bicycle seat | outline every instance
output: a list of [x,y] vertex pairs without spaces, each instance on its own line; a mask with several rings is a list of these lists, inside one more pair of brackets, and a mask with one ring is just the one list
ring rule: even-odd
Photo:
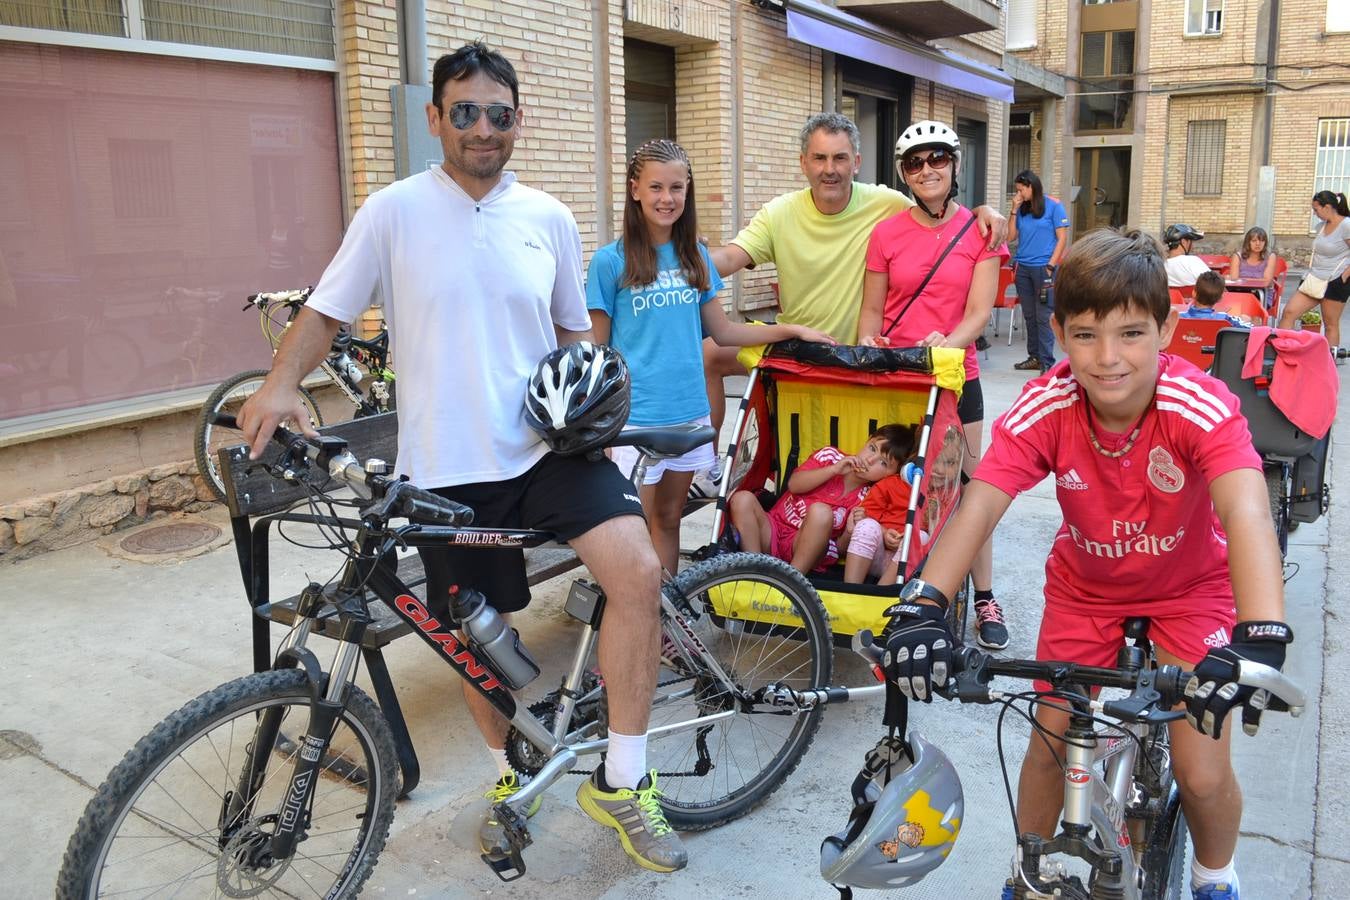
[[678,457],[702,445],[713,441],[716,433],[712,426],[692,423],[685,423],[677,425],[628,428],[624,430],[611,442],[611,446],[633,446],[650,456],[658,459]]

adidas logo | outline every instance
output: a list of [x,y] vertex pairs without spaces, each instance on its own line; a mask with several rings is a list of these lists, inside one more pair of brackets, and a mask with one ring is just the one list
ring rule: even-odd
[[1089,485],[1081,479],[1075,469],[1071,469],[1066,473],[1056,478],[1056,485],[1061,488],[1072,491],[1083,491],[1088,489]]
[[1203,643],[1207,646],[1214,648],[1220,648],[1228,646],[1231,642],[1230,637],[1226,628],[1222,627],[1203,639]]

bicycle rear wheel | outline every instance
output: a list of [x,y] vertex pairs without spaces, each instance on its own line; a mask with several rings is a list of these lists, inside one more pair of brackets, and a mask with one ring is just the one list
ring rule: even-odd
[[663,616],[662,659],[649,729],[703,719],[711,721],[663,736],[649,736],[648,765],[659,773],[663,807],[672,826],[685,830],[703,830],[740,818],[769,796],[795,768],[813,740],[823,711],[818,707],[804,713],[771,704],[755,693],[773,682],[801,691],[828,686],[832,667],[831,637],[821,600],[803,576],[784,562],[758,553],[727,554],[693,565],[666,585],[664,592],[679,611],[678,620]]
[[[297,669],[253,674],[210,690],[168,717],[141,740],[112,771],[89,804],[69,844],[57,885],[58,898],[173,896],[294,897],[354,895],[370,873],[387,837],[397,790],[396,753],[386,720],[370,698],[356,687],[339,717],[314,790],[305,837],[289,860],[270,860],[264,850],[282,811],[301,738],[309,721],[310,693],[307,677]],[[259,786],[248,800],[240,800],[241,776],[256,765]]]
[[[226,500],[225,488],[220,475],[217,452],[220,448],[241,442],[242,438],[236,430],[219,428],[214,422],[214,416],[218,413],[236,414],[245,401],[260,389],[268,374],[268,370],[252,370],[237,374],[219,385],[207,399],[198,420],[194,444],[194,451],[199,471],[216,497],[222,501]],[[316,428],[324,424],[314,397],[305,388],[298,388],[298,397],[308,413],[311,425]]]
[[1290,491],[1290,465],[1280,462],[1266,462],[1264,468],[1264,475],[1267,486],[1271,512],[1282,557],[1287,554],[1288,538],[1290,527],[1288,498]]

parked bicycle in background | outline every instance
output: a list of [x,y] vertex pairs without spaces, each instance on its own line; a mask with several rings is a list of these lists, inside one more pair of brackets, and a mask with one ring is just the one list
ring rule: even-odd
[[[394,374],[388,359],[388,332],[382,326],[379,334],[368,340],[356,338],[346,329],[339,331],[326,358],[318,368],[353,406],[355,419],[379,414],[395,409]],[[196,429],[194,451],[199,471],[218,499],[225,500],[225,488],[219,472],[217,453],[222,446],[237,442],[237,435],[217,435],[215,424],[217,414],[235,414],[247,399],[263,386],[268,370],[258,369],[238,373],[220,384],[205,401]],[[312,288],[259,293],[249,297],[245,310],[255,307],[259,310],[263,334],[275,352],[286,330],[310,296]],[[324,422],[319,406],[310,390],[302,385],[298,393],[313,426],[322,426]]]

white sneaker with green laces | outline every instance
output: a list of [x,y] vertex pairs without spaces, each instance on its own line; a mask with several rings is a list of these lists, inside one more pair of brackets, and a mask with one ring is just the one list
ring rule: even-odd
[[[514,771],[505,773],[483,796],[490,803],[479,825],[479,840],[481,852],[488,854],[504,853],[508,850],[504,827],[494,818],[494,806],[512,796],[520,790],[522,786],[517,778]],[[541,806],[542,796],[537,796],[523,811],[527,817],[533,816]]]
[[653,871],[666,873],[684,868],[687,863],[687,852],[667,821],[659,802],[660,792],[656,786],[656,772],[652,771],[640,781],[635,789],[611,789],[603,779],[603,764],[580,787],[577,794],[579,806],[596,821],[617,831],[625,852],[639,865]]

